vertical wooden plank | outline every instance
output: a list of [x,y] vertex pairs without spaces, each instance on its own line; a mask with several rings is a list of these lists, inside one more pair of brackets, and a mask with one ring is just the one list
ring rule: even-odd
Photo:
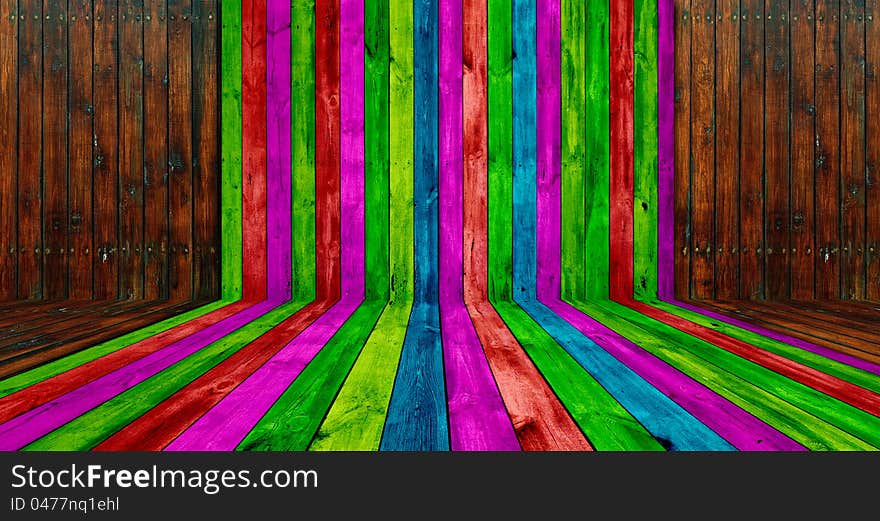
[[875,302],[880,301],[880,146],[876,146],[880,141],[880,18],[880,0],[868,0],[865,7],[866,75],[866,151],[866,246],[867,250],[866,263],[866,299]]
[[243,245],[242,152],[242,89],[243,85],[242,64],[243,57],[242,32],[242,3],[219,4],[222,27],[220,31],[221,41],[221,87],[222,93],[220,150],[221,156],[221,205],[223,209],[221,222],[222,250],[221,256],[222,282],[221,294],[224,301],[234,301],[242,298],[243,268]]
[[67,3],[56,0],[44,0],[43,5],[43,167],[44,177],[43,182],[44,204],[42,220],[44,249],[42,272],[43,297],[50,300],[63,299],[67,297],[67,226],[68,222],[67,135],[67,76],[68,72],[67,47]]
[[714,230],[715,132],[714,97],[715,93],[715,10],[714,0],[692,0],[691,9],[693,25],[691,47],[692,58],[691,143],[692,153],[691,198],[691,256],[692,297],[700,300],[714,297],[714,246],[712,242]]
[[295,239],[292,244],[293,299],[299,301],[312,301],[316,295],[315,198],[315,27],[315,0],[296,0],[292,6],[292,41],[291,45],[292,67],[291,109],[292,113],[292,142],[291,147],[292,161],[292,235]]
[[841,238],[841,297],[847,299],[863,299],[865,295],[865,266],[864,261],[865,221],[865,49],[864,0],[845,0],[841,6],[841,52],[840,75],[841,123],[840,148]]
[[93,270],[92,258],[93,252],[92,185],[93,175],[93,114],[92,81],[93,25],[91,0],[76,0],[68,3],[68,113],[68,179],[69,201],[68,250],[69,298],[78,300],[92,298]]
[[143,67],[144,169],[143,201],[145,210],[144,221],[144,299],[168,298],[168,162],[167,147],[168,125],[167,4],[166,0],[147,0],[144,4],[144,63]]
[[610,51],[609,2],[591,2],[586,9],[584,23],[590,27],[585,31],[586,51],[584,66],[587,105],[584,109],[586,117],[586,136],[584,161],[586,167],[584,188],[586,216],[585,224],[586,255],[586,296],[598,299],[607,299],[609,294],[609,221],[610,145],[608,137],[610,133],[609,107],[610,103]]
[[762,0],[741,0],[740,77],[740,137],[738,150],[740,157],[739,184],[739,217],[740,237],[738,246],[740,273],[739,297],[745,299],[760,299],[764,296],[763,273],[763,255],[764,197],[763,193],[764,159],[764,9]]
[[17,264],[17,211],[16,202],[17,164],[18,100],[17,86],[18,78],[18,35],[19,13],[16,0],[0,0],[0,97],[3,101],[0,105],[0,180],[0,300],[14,300],[17,296],[17,282],[16,278]]
[[797,300],[812,300],[814,293],[814,217],[815,105],[814,88],[815,16],[813,0],[793,0],[790,15],[791,52],[791,126],[790,235],[791,298]]
[[117,215],[118,187],[117,138],[118,116],[117,85],[117,33],[116,20],[117,0],[96,0],[94,6],[94,47],[93,54],[94,66],[93,85],[94,107],[93,172],[94,238],[94,298],[102,300],[117,298],[118,293],[118,257],[117,253],[118,235]]
[[686,299],[690,297],[691,230],[690,225],[690,171],[692,166],[691,155],[690,115],[691,111],[691,44],[692,14],[690,8],[690,0],[675,0],[675,69],[674,73],[675,97],[675,112],[674,131],[675,137],[674,182],[675,190],[674,213],[674,294],[677,299]]
[[634,141],[634,164],[633,219],[634,293],[639,298],[653,298],[657,296],[658,280],[658,236],[657,232],[658,196],[657,192],[658,168],[658,8],[656,0],[635,0],[634,5]]
[[816,96],[815,181],[815,195],[816,243],[818,255],[815,255],[816,269],[816,299],[836,299],[840,297],[839,214],[839,139],[840,135],[839,114],[840,107],[839,74],[839,27],[838,20],[839,0],[816,0],[815,92]]
[[337,299],[340,293],[341,274],[340,269],[340,245],[337,238],[340,222],[339,182],[340,178],[339,133],[339,58],[338,54],[339,38],[338,20],[339,0],[317,0],[316,5],[316,88],[315,115],[316,135],[315,139],[316,163],[316,259],[320,275],[317,281],[317,296],[322,299]]
[[787,298],[789,291],[788,274],[789,226],[789,123],[788,119],[789,97],[789,48],[787,6],[772,0],[767,0],[765,4],[765,160],[765,272],[766,298],[770,300]]
[[124,299],[140,299],[143,295],[143,258],[141,250],[143,235],[144,210],[143,187],[144,174],[143,37],[143,0],[123,0],[119,8],[118,31],[120,40],[119,61],[119,177],[119,233],[120,237],[119,252],[119,296]]
[[573,217],[561,231],[562,266],[561,293],[563,299],[570,300],[584,298],[587,286],[586,275],[587,266],[586,257],[586,220],[587,216],[585,186],[585,150],[587,110],[585,65],[586,43],[584,27],[586,6],[579,0],[564,0],[562,4],[562,91],[561,95],[562,111],[562,171],[561,212]]
[[388,0],[366,2],[364,43],[365,47],[365,105],[364,124],[367,131],[365,135],[365,220],[367,224],[365,230],[366,252],[366,299],[387,302],[389,295],[389,192],[390,188],[389,165],[389,20],[389,7]]
[[192,298],[192,242],[193,200],[192,91],[191,61],[192,56],[191,37],[192,30],[191,17],[191,4],[184,0],[168,0],[168,101],[169,123],[168,135],[169,195],[169,296],[176,300]]
[[740,25],[739,0],[717,0],[715,57],[716,61],[716,93],[715,102],[716,124],[716,143],[715,226],[714,253],[716,261],[715,274],[715,297],[725,299],[738,297],[738,255],[739,231],[738,192],[739,163],[740,73],[739,69]]
[[201,301],[217,298],[219,292],[220,279],[219,250],[219,185],[217,173],[219,169],[218,68],[217,21],[217,5],[215,0],[195,0],[193,4],[193,132],[194,154],[193,165],[194,229],[194,296]]
[[18,130],[18,234],[19,254],[18,299],[42,299],[41,272],[43,249],[41,229],[42,194],[41,188],[42,178],[41,164],[42,152],[42,8],[41,2],[30,2],[20,8],[18,65],[19,69],[18,91],[19,105]]

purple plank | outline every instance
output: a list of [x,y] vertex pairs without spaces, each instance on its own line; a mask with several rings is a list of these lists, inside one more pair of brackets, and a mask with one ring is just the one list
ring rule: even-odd
[[768,425],[600,323],[561,300],[560,295],[561,245],[559,232],[561,228],[560,137],[560,60],[559,53],[560,29],[558,0],[539,0],[538,35],[538,90],[537,113],[538,121],[537,144],[538,161],[537,206],[537,245],[538,249],[537,290],[539,300],[599,345],[736,447],[743,450],[796,450],[804,448]]
[[659,113],[658,132],[659,145],[658,228],[658,297],[662,301],[793,346],[880,376],[880,365],[787,335],[681,301],[676,300],[674,294],[674,188],[674,0],[659,0],[658,5],[659,43],[658,98]]
[[268,235],[268,250],[277,254],[268,256],[268,282],[267,294],[269,300],[290,300],[292,286],[291,271],[291,117],[290,105],[291,89],[291,11],[289,2],[269,1],[267,8],[267,64],[267,210],[270,217],[267,221]]
[[463,140],[462,9],[461,0],[440,0],[439,7],[439,203],[439,261],[441,331],[447,391],[451,450],[520,450],[520,446],[480,343],[463,301]]
[[342,299],[284,347],[277,354],[210,410],[165,449],[170,451],[193,450],[233,450],[358,307],[364,298],[364,84],[364,0],[341,0],[339,15],[341,36],[340,49],[341,189],[341,218],[344,228],[341,238],[341,280]]

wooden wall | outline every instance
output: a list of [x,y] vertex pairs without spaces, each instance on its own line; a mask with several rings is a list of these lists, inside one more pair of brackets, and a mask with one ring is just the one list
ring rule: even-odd
[[845,299],[880,300],[880,35],[880,0],[676,0],[676,235],[676,295],[701,299]]
[[217,2],[161,0],[27,1],[0,0],[0,300],[211,298],[219,294],[219,199],[218,23]]

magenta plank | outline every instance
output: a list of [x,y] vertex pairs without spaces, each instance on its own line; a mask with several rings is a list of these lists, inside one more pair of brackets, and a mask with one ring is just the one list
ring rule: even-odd
[[560,178],[561,130],[560,113],[559,0],[539,0],[537,57],[538,62],[537,137],[537,162],[538,166],[537,195],[537,296],[541,302],[685,409],[696,418],[740,450],[803,450],[802,446],[740,408],[587,315],[561,300],[560,295],[561,249],[560,233],[561,225],[561,185]]
[[290,300],[292,287],[291,236],[291,114],[290,106],[291,90],[291,9],[288,1],[269,1],[267,7],[267,92],[267,174],[268,250],[275,253],[268,256],[268,283],[267,294],[269,300]]
[[440,0],[439,9],[439,196],[439,261],[441,333],[447,389],[451,450],[520,450],[520,446],[463,300],[463,114],[462,51],[462,0]]
[[193,450],[233,450],[364,300],[364,263],[365,259],[364,226],[364,0],[340,0],[340,112],[341,126],[340,145],[341,169],[340,175],[341,221],[344,231],[341,235],[341,281],[342,299],[283,348],[277,354],[165,448],[170,451]]

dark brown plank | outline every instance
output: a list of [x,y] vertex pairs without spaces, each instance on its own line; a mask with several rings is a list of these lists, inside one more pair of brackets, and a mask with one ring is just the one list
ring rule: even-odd
[[815,92],[816,96],[815,208],[816,222],[816,299],[836,299],[840,297],[839,188],[839,143],[840,133],[839,62],[838,57],[839,47],[838,0],[816,0]]
[[168,168],[167,144],[168,128],[167,13],[165,0],[147,0],[144,7],[144,123],[145,182],[143,195],[145,210],[145,259],[144,299],[168,298]]
[[841,62],[840,66],[841,104],[840,168],[841,218],[841,297],[849,299],[863,299],[865,295],[865,268],[864,259],[865,217],[865,53],[864,0],[845,0],[841,6]]
[[18,141],[17,131],[18,109],[17,75],[18,50],[17,37],[19,20],[15,0],[0,0],[0,97],[3,101],[0,105],[0,300],[15,300],[17,296],[17,282],[16,278],[17,262],[17,208],[16,204],[17,162],[16,146]]
[[18,96],[19,100],[18,123],[18,240],[19,248],[18,271],[18,298],[36,300],[42,298],[41,273],[43,250],[41,223],[42,203],[41,178],[42,140],[42,24],[42,6],[40,1],[22,2],[19,13]]
[[93,249],[92,189],[93,169],[93,121],[92,76],[93,72],[92,53],[92,2],[88,0],[69,1],[68,46],[69,73],[68,80],[68,116],[69,120],[68,155],[68,171],[69,209],[68,242],[69,297],[73,299],[88,299],[92,297]]
[[159,310],[146,314],[137,312],[123,318],[110,326],[81,335],[75,338],[66,336],[62,339],[56,339],[29,351],[21,353],[17,356],[0,362],[0,378],[4,378],[46,363],[66,355],[77,352],[105,341],[118,337],[146,326],[185,312],[200,304],[196,302],[188,301],[175,304],[168,303]]
[[764,150],[765,172],[765,297],[769,300],[786,299],[789,292],[789,183],[789,43],[787,5],[774,0],[765,0],[765,122],[765,146]]
[[192,159],[193,155],[192,138],[191,16],[189,3],[178,0],[169,0],[168,8],[169,51],[168,55],[169,81],[169,209],[170,235],[169,262],[169,294],[172,299],[190,299],[192,294],[192,244],[193,180]]
[[193,139],[195,150],[193,165],[194,223],[194,263],[193,290],[197,298],[205,300],[212,299],[219,295],[219,224],[217,208],[219,208],[219,164],[218,55],[216,1],[199,0],[194,2],[193,25],[193,85],[197,86],[193,94]]
[[867,0],[866,5],[865,29],[866,33],[866,118],[866,144],[870,144],[866,149],[866,245],[867,249],[866,262],[866,300],[880,302],[880,144],[880,91],[880,18],[880,0]]
[[692,25],[689,1],[676,1],[675,58],[675,187],[674,218],[675,231],[674,235],[675,247],[675,296],[679,299],[686,299],[690,297],[690,189],[691,162],[690,135],[691,85],[691,29]]
[[117,62],[116,0],[96,0],[94,4],[94,75],[93,79],[94,111],[93,189],[94,221],[94,298],[104,300],[117,298],[118,292],[118,166],[118,133]]
[[815,111],[814,82],[814,0],[793,0],[790,21],[791,47],[791,154],[790,213],[789,217],[790,235],[791,299],[812,299],[814,294],[814,229],[815,225],[814,216]]
[[739,195],[739,120],[740,116],[739,65],[740,30],[739,9],[739,0],[717,0],[715,58],[716,62],[715,123],[716,128],[715,185],[715,234],[714,244],[715,266],[715,294],[717,298],[736,298],[738,294]]
[[67,227],[68,223],[67,140],[68,133],[67,122],[67,28],[68,18],[66,1],[43,0],[43,159],[42,164],[44,176],[43,180],[44,202],[42,222],[44,247],[42,270],[43,282],[43,298],[53,300],[67,298]]
[[140,299],[143,295],[143,258],[141,250],[143,235],[144,209],[143,202],[144,160],[143,53],[143,0],[123,0],[119,7],[118,32],[120,40],[119,57],[119,174],[120,178],[119,195],[119,294],[121,298]]
[[691,180],[691,226],[692,238],[691,273],[693,297],[701,300],[714,297],[714,251],[713,238],[714,234],[715,126],[714,101],[715,89],[715,0],[691,0],[692,21],[691,62],[692,66],[691,117],[691,150],[693,166]]
[[747,299],[758,299],[764,296],[763,273],[763,225],[764,125],[764,57],[763,0],[742,0],[741,5],[741,75],[740,79],[741,97],[740,166],[739,192],[740,238],[739,250],[740,270],[739,297]]

